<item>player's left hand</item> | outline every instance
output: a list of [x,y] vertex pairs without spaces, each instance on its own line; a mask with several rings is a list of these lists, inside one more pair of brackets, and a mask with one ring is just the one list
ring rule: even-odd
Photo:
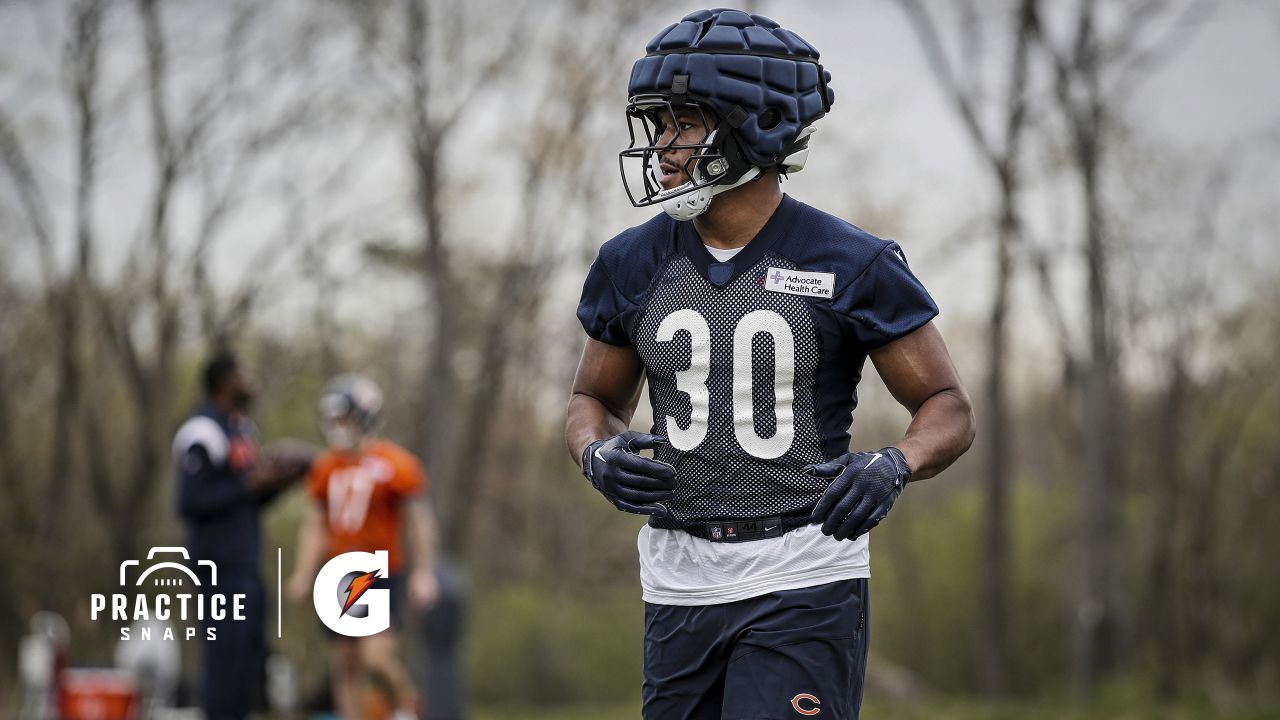
[[438,585],[434,574],[424,570],[414,570],[409,577],[409,591],[410,599],[417,608],[427,608],[434,605],[438,597]]
[[814,476],[834,478],[815,506],[811,518],[813,523],[822,522],[822,533],[839,540],[854,539],[874,528],[886,515],[912,475],[903,453],[891,445],[874,453],[866,452],[847,453],[829,462],[807,466],[804,471]]

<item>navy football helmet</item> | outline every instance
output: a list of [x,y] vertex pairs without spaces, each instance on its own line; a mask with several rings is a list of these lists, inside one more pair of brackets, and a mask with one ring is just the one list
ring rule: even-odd
[[[623,182],[633,206],[640,207],[658,204],[676,220],[689,220],[705,211],[715,194],[750,181],[771,166],[785,173],[803,169],[813,122],[827,113],[834,99],[829,73],[822,68],[817,50],[797,35],[765,17],[721,8],[694,12],[658,34],[646,47],[646,55],[634,64],[629,82],[627,114],[632,143],[618,156]],[[663,188],[660,178],[672,169],[662,167],[666,153],[685,150],[691,151],[682,169],[689,180],[675,188]],[[701,137],[688,138],[683,126],[697,127],[689,113],[701,120]]]

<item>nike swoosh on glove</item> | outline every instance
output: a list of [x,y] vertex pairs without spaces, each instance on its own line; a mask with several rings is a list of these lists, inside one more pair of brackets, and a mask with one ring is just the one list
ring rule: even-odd
[[912,475],[903,454],[895,447],[889,446],[874,453],[864,452],[848,453],[828,462],[807,466],[804,471],[814,476],[834,478],[815,506],[811,518],[814,523],[822,522],[822,532],[838,540],[853,539],[872,530],[886,515]]
[[627,431],[613,437],[592,443],[583,451],[582,464],[584,474],[594,487],[599,491],[618,509],[635,514],[665,516],[669,509],[662,503],[673,497],[676,472],[672,465],[638,455],[639,450],[654,448],[668,441],[663,436]]

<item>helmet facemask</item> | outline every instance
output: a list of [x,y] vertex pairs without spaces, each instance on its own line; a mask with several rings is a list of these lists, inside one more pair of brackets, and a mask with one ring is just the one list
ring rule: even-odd
[[347,397],[336,394],[322,396],[320,423],[322,432],[329,447],[336,450],[348,452],[357,448],[363,440],[365,433]]
[[321,430],[330,448],[346,452],[357,450],[375,431],[379,423],[382,404],[382,393],[376,384],[364,377],[355,375],[346,375],[333,379],[322,395],[319,404]]
[[[710,108],[695,100],[688,99],[683,103],[673,103],[668,96],[656,94],[632,97],[626,111],[631,144],[618,155],[624,186],[634,207],[644,207],[661,204],[667,213],[678,220],[689,220],[705,211],[714,195],[736,186],[758,175],[759,171],[742,158],[729,127],[721,122]],[[689,154],[680,167],[686,180],[674,188],[665,188],[661,181],[663,155],[688,150]],[[697,113],[703,130],[695,138],[680,129],[679,111]],[[675,128],[675,132],[667,133],[667,127]]]

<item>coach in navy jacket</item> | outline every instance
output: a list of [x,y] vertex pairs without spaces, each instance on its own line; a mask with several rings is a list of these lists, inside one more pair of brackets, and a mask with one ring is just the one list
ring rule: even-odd
[[203,374],[204,402],[176,433],[173,445],[177,474],[177,509],[187,529],[187,546],[193,560],[212,560],[217,566],[216,586],[210,573],[203,573],[201,583],[203,593],[245,594],[243,620],[236,619],[229,613],[223,620],[206,620],[201,637],[207,637],[201,691],[202,703],[208,720],[243,719],[260,702],[266,651],[264,631],[265,593],[260,574],[260,509],[286,486],[266,471],[259,461],[254,426],[248,415],[254,396],[254,384],[233,354],[223,352],[207,361]]

